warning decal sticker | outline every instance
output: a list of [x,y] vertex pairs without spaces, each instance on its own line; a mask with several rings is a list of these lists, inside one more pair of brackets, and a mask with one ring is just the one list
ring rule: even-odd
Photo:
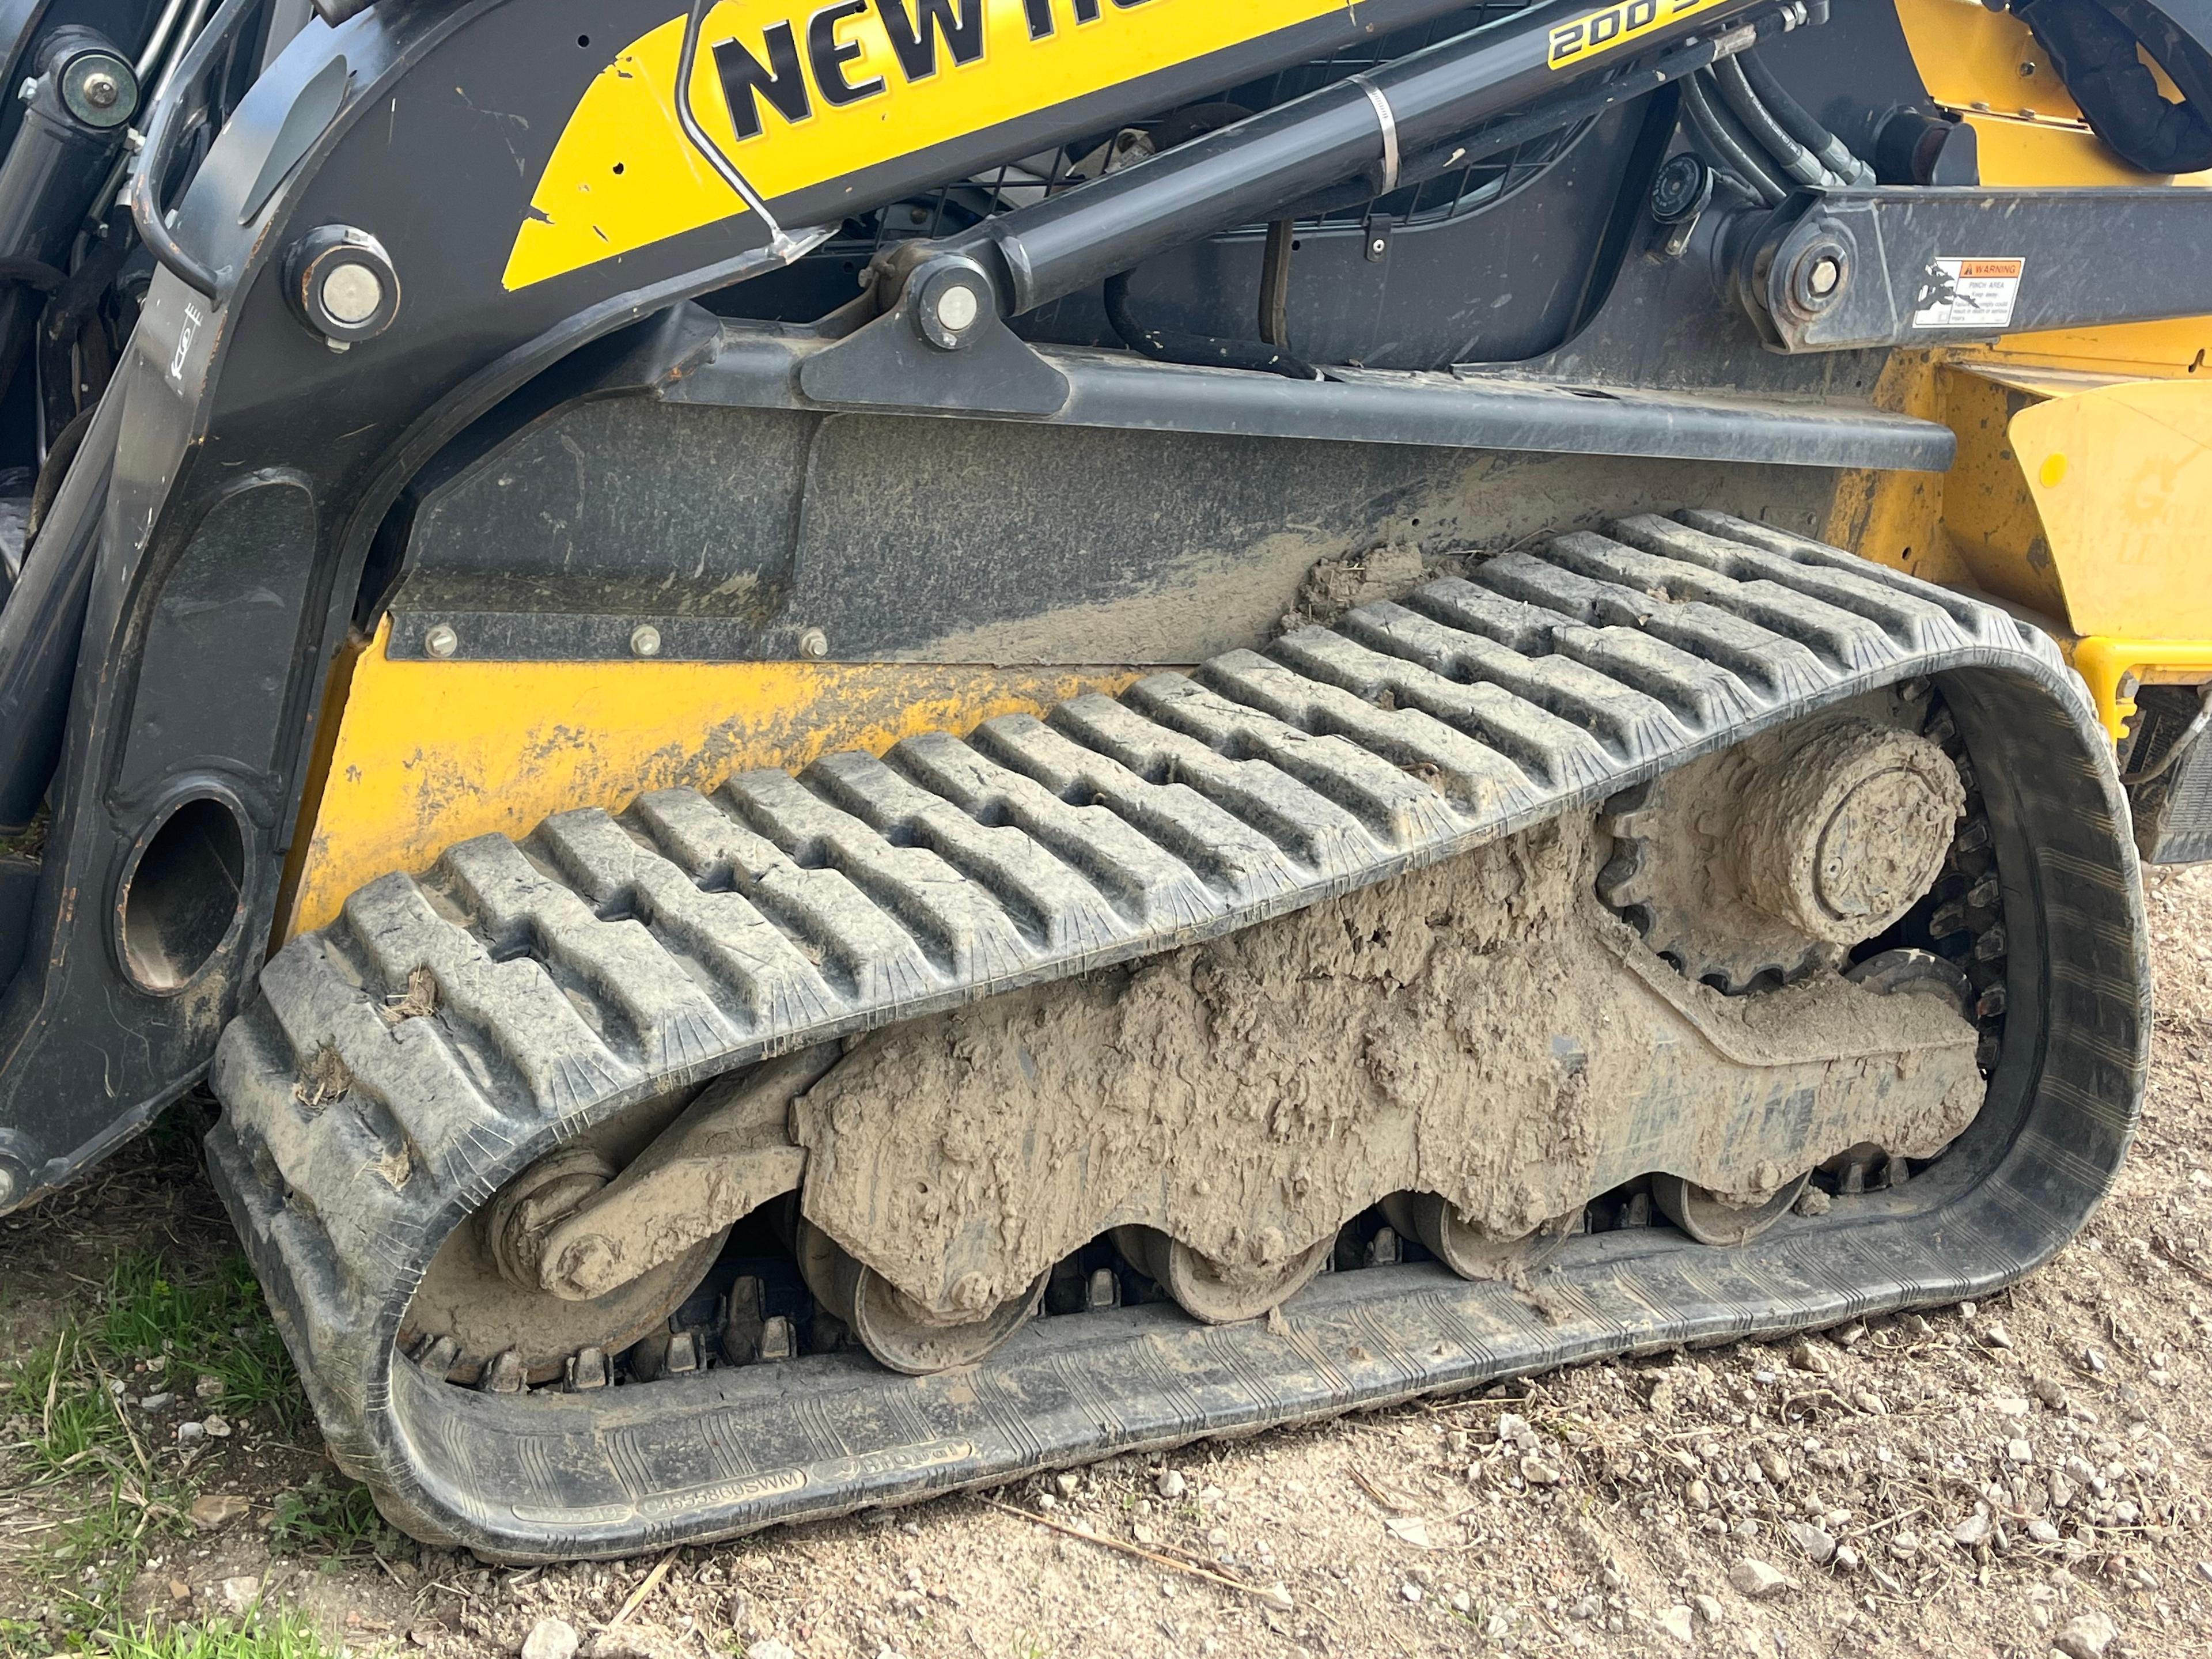
[[2025,263],[2021,258],[1940,258],[1932,262],[1923,278],[1912,319],[1916,328],[1963,329],[2001,332],[2011,326]]

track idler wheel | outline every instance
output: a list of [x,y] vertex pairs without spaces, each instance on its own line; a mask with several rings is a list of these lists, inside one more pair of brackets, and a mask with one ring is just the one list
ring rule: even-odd
[[1248,1265],[1224,1263],[1204,1255],[1182,1242],[1148,1227],[1116,1227],[1113,1241],[1129,1261],[1159,1284],[1186,1313],[1206,1324],[1226,1324],[1261,1317],[1299,1291],[1323,1270],[1334,1245],[1334,1236],[1323,1238],[1304,1250],[1288,1256]]
[[617,1171],[590,1147],[570,1146],[547,1154],[510,1180],[479,1216],[452,1231],[425,1274],[401,1327],[399,1346],[439,1377],[504,1393],[562,1380],[575,1360],[596,1375],[604,1370],[605,1360],[662,1326],[704,1278],[729,1235],[725,1227],[672,1259],[593,1299],[567,1299],[545,1290],[538,1279],[546,1235],[604,1190]]
[[982,1361],[1035,1316],[1040,1307],[1050,1273],[1042,1274],[1024,1291],[994,1306],[977,1318],[950,1321],[920,1304],[845,1251],[817,1227],[801,1218],[794,1249],[802,1274],[820,1305],[841,1321],[872,1357],[887,1368],[909,1376],[924,1376]]
[[1766,1231],[1791,1210],[1810,1179],[1809,1171],[1784,1184],[1760,1203],[1739,1203],[1676,1176],[1656,1173],[1650,1177],[1652,1198],[1658,1207],[1674,1225],[1697,1243],[1729,1248],[1747,1243]]
[[1395,1194],[1383,1201],[1384,1214],[1402,1235],[1409,1232],[1460,1278],[1480,1281],[1509,1281],[1522,1279],[1543,1267],[1573,1233],[1582,1230],[1580,1210],[1548,1220],[1526,1234],[1510,1237],[1497,1235],[1468,1220],[1442,1195],[1430,1193]]

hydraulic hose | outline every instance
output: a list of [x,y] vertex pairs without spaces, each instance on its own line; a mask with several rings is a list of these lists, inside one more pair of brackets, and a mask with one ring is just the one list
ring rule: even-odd
[[1754,97],[1791,136],[1814,155],[1832,173],[1850,186],[1870,186],[1878,182],[1875,170],[1808,112],[1786,90],[1753,52],[1747,52],[1729,61],[1739,68]]
[[1681,106],[1697,134],[1716,159],[1742,179],[1767,206],[1779,205],[1789,191],[1750,147],[1728,124],[1709,94],[1705,70],[1688,76],[1681,83]]
[[1749,136],[1787,175],[1802,185],[1820,186],[1842,183],[1840,177],[1832,173],[1811,150],[1796,140],[1760,100],[1746,79],[1744,71],[1733,58],[1717,61],[1711,71],[1720,97]]

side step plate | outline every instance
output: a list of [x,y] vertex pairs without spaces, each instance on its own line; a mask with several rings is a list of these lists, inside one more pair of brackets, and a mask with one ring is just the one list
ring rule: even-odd
[[[2140,1101],[2148,1026],[2147,949],[2124,805],[2088,698],[2047,640],[1996,610],[1771,527],[1693,512],[1577,533],[1248,653],[979,730],[732,780],[718,795],[649,794],[618,820],[592,809],[554,817],[522,845],[489,836],[453,848],[425,877],[382,876],[350,898],[339,924],[291,942],[264,969],[261,1000],[225,1033],[212,1077],[228,1111],[209,1142],[213,1170],[266,1286],[335,1455],[410,1532],[511,1559],[615,1555],[994,1480],[1108,1452],[1310,1417],[1631,1348],[1740,1336],[1987,1290],[2033,1267],[2079,1228],[2118,1168]],[[2008,997],[2005,1042],[1982,1116],[1948,1157],[1910,1187],[1723,1254],[1657,1231],[1574,1241],[1542,1291],[1557,1319],[1419,1268],[1366,1270],[1319,1285],[1291,1304],[1287,1330],[1200,1328],[1158,1308],[1040,1321],[977,1370],[916,1382],[836,1355],[572,1397],[469,1394],[394,1351],[401,1315],[440,1243],[521,1167],[593,1121],[763,1056],[1227,933],[1515,832],[1818,708],[1911,676],[1937,676],[1966,744],[2003,878]],[[434,1017],[406,1017],[423,969],[438,985]]]

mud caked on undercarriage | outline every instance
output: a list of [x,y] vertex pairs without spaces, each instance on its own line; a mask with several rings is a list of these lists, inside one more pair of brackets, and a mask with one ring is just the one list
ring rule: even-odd
[[[28,1203],[203,1083],[222,1105],[208,1155],[337,1461],[410,1533],[508,1560],[628,1554],[1623,1353],[1801,1328],[2002,1286],[2070,1238],[2117,1172],[2139,1107],[2149,1010],[2138,864],[2212,854],[2212,604],[2195,563],[2192,458],[2211,438],[2200,261],[2074,258],[2082,246],[2180,246],[2212,205],[2171,178],[2212,166],[2212,44],[2183,7],[2083,0],[1662,0],[1656,4],[1006,0],[333,3],[293,35],[252,0],[193,15],[149,111],[128,185],[144,305],[68,444],[38,416],[32,530],[0,617],[0,819],[35,828],[1,866],[0,1197]],[[2027,55],[2042,114],[1993,117],[1984,82]]]

